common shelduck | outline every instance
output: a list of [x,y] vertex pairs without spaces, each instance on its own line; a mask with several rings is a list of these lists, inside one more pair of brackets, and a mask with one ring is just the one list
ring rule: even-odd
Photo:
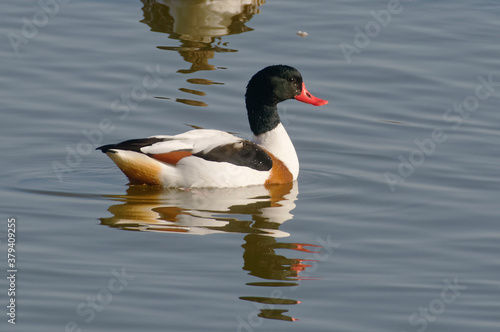
[[308,92],[299,71],[292,67],[284,65],[275,65],[264,68],[252,77],[248,84],[245,97],[247,112],[251,130],[254,135],[252,141],[240,138],[223,131],[207,129],[196,129],[180,134],[171,136],[163,135],[129,140],[116,144],[105,145],[97,148],[108,155],[130,180],[130,184],[147,184],[168,187],[236,187],[254,185],[267,185],[288,183],[297,179],[299,172],[299,163],[295,149],[285,129],[280,121],[277,104],[288,99],[294,99],[317,106],[324,105],[329,101],[315,97]]

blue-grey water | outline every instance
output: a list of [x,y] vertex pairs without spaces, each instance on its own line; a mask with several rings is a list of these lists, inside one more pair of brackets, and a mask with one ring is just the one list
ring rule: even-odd
[[[2,331],[363,331],[500,331],[500,279],[500,2],[492,0],[422,1],[377,0],[343,1],[115,1],[44,0],[2,2],[0,88],[2,166],[0,170],[1,243],[0,326]],[[249,138],[243,93],[248,79],[264,66],[282,63],[299,68],[310,92],[331,102],[320,108],[288,100],[280,105],[281,118],[294,143],[302,165],[298,182],[269,191],[265,188],[173,190],[127,185],[126,177],[95,146],[158,134],[176,134],[195,126],[227,130]],[[15,296],[10,293],[7,228],[15,222]],[[15,321],[7,305],[15,298]]]

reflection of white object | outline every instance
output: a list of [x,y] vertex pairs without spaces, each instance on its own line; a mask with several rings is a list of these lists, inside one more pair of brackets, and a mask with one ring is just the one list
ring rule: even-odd
[[307,37],[308,35],[308,33],[304,31],[297,31],[297,36],[302,37]]
[[[288,192],[281,195],[271,191],[264,186],[254,186],[238,188],[219,189],[213,188],[186,190],[166,190],[153,195],[141,196],[131,196],[125,204],[120,204],[110,207],[109,211],[114,214],[109,224],[127,229],[156,232],[173,232],[182,234],[201,235],[216,233],[226,233],[222,228],[229,224],[229,219],[236,223],[241,222],[245,224],[256,216],[265,222],[266,227],[273,223],[280,224],[293,218],[291,211],[295,208],[295,201],[298,195],[298,186],[295,182]],[[249,226],[265,235],[272,237],[286,237],[291,234],[278,229],[260,228],[255,225]],[[168,211],[174,211],[170,219],[165,216]],[[251,230],[242,226],[240,231],[244,233]],[[231,232],[238,231],[235,227],[231,227]]]
[[175,20],[173,30],[182,36],[181,39],[210,43],[212,37],[217,37],[229,34],[229,26],[233,23],[232,18],[242,13],[245,5],[254,5],[254,9],[258,7],[260,1],[254,0],[194,0],[159,0],[156,2],[164,4],[170,8],[169,13]]

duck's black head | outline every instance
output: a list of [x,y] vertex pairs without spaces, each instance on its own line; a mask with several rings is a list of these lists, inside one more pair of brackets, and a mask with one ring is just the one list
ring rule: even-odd
[[251,130],[255,135],[259,135],[275,128],[280,122],[276,104],[289,99],[296,99],[300,101],[318,106],[328,103],[328,101],[317,98],[311,95],[307,90],[303,82],[302,76],[298,70],[290,66],[284,65],[275,65],[264,68],[253,76],[247,85],[246,100],[246,104]]

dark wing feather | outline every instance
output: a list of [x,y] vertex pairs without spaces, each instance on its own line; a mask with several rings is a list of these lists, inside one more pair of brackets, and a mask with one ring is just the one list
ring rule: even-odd
[[193,154],[193,156],[202,158],[206,160],[218,162],[226,162],[234,164],[238,166],[250,167],[251,168],[260,171],[269,171],[272,167],[273,161],[266,151],[256,144],[250,141],[243,140],[238,142],[218,146],[207,152],[201,151]]
[[110,149],[127,150],[138,152],[142,153],[141,148],[143,147],[152,145],[156,143],[161,142],[168,140],[168,138],[163,138],[152,137],[148,138],[134,139],[129,140],[116,144],[111,144],[98,147],[96,150],[100,150],[104,153],[108,152]]

